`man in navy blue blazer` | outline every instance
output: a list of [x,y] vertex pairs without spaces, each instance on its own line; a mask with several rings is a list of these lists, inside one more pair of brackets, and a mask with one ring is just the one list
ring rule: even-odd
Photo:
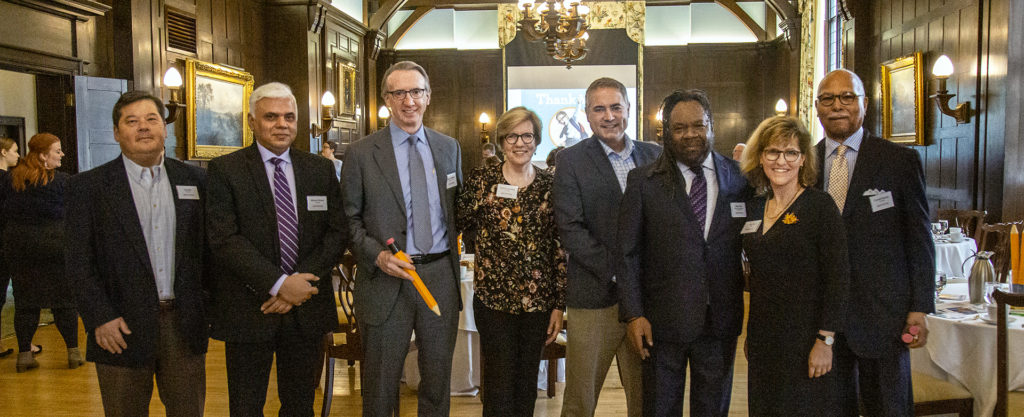
[[[913,415],[913,406],[909,349],[925,346],[928,334],[924,316],[934,310],[934,248],[931,238],[924,177],[919,155],[914,151],[874,136],[862,127],[867,103],[863,83],[855,73],[841,69],[829,73],[819,84],[815,105],[826,136],[817,146],[820,178],[817,186],[833,196],[845,222],[851,268],[849,301],[845,328],[839,332],[835,344],[835,371],[843,384],[843,415],[883,416]],[[920,330],[915,340],[906,345],[899,338],[914,325]]]
[[632,345],[644,359],[644,416],[682,416],[687,367],[690,371],[690,416],[728,416],[736,342],[742,326],[744,305],[740,231],[746,219],[745,203],[752,191],[735,161],[713,151],[713,120],[709,99],[701,90],[677,90],[664,99],[663,110],[665,152],[653,163],[630,172],[619,212],[618,230],[620,262],[616,262],[621,320],[628,323],[627,334]]

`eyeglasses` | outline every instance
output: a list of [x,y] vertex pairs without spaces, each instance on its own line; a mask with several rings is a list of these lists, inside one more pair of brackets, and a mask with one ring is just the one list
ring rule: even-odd
[[845,105],[849,105],[854,103],[857,98],[863,96],[858,94],[848,93],[839,95],[823,94],[817,97],[817,102],[825,106],[831,106],[835,101],[838,98],[841,104]]
[[535,135],[532,133],[525,133],[523,134],[508,134],[504,136],[504,141],[506,144],[513,145],[521,139],[523,143],[528,145],[533,143],[535,139]]
[[398,90],[388,91],[387,93],[396,99],[401,100],[405,99],[407,95],[415,99],[419,99],[423,97],[427,89],[419,88],[414,89],[406,90]]
[[773,162],[779,159],[780,155],[784,155],[785,161],[790,162],[795,162],[799,159],[802,154],[802,152],[795,150],[791,150],[783,151],[775,149],[770,149],[763,152],[764,157],[767,161],[771,161]]

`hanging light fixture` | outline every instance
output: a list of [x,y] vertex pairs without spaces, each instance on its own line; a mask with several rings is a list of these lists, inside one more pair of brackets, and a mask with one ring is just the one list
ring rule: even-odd
[[519,5],[522,9],[523,18],[518,22],[519,31],[530,41],[545,41],[548,55],[557,60],[565,62],[567,68],[571,68],[572,64],[584,58],[588,52],[586,41],[589,37],[587,30],[586,16],[589,11],[587,7],[580,4],[578,0],[569,1],[568,6],[564,6],[564,0],[520,0]]

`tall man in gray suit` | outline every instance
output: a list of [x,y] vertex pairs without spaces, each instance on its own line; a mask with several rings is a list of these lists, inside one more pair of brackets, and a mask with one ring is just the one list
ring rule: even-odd
[[629,104],[625,86],[619,81],[609,78],[600,78],[591,83],[586,92],[586,114],[594,135],[559,153],[553,193],[555,215],[563,247],[568,252],[567,307],[571,322],[566,353],[566,385],[562,411],[562,417],[592,416],[609,367],[613,358],[617,358],[620,377],[625,391],[629,416],[641,416],[642,407],[641,360],[637,352],[632,349],[626,336],[626,325],[620,321],[613,261],[619,206],[625,188],[628,171],[652,162],[662,153],[659,145],[631,140],[625,133],[628,125]]
[[[356,277],[354,306],[365,350],[363,397],[363,415],[368,416],[389,416],[397,405],[402,366],[414,330],[419,351],[419,366],[423,381],[419,389],[418,413],[422,416],[448,416],[450,373],[460,307],[454,199],[462,182],[460,147],[455,139],[423,126],[423,115],[430,100],[429,78],[422,67],[408,60],[392,65],[383,76],[381,94],[393,116],[389,126],[351,145],[343,165],[342,184],[343,205],[349,221],[353,253],[357,256],[359,271]],[[416,290],[406,269],[415,269],[437,301],[441,313],[438,317],[424,302]],[[393,256],[384,243],[391,239],[412,258],[412,265]]]

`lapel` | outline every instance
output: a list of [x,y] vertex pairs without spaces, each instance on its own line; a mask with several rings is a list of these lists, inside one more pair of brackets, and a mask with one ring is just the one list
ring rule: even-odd
[[616,197],[621,198],[623,194],[622,190],[607,155],[603,152],[605,151],[596,137],[592,136],[589,140],[584,143],[586,147],[586,152],[591,159],[593,164],[597,169],[597,178],[601,179],[607,186],[613,188],[617,192]]
[[652,162],[656,159],[655,151],[656,147],[652,146],[641,146],[642,142],[638,141],[634,141],[634,153],[636,156],[636,166],[638,167],[650,164]]
[[817,148],[817,164],[818,168],[816,187],[817,189],[827,191],[825,188],[824,176],[825,174],[825,165],[824,163],[826,155],[825,156],[826,146],[825,148],[826,139],[822,138],[816,146]]
[[152,273],[152,268],[145,240],[130,186],[122,155],[107,165],[104,181],[110,192],[103,193],[99,196],[117,219],[121,226],[130,251],[136,255],[137,259],[147,272]]
[[[186,207],[186,202],[178,197],[177,186],[181,185],[198,187],[199,184],[189,180],[187,172],[168,158],[165,157],[164,164],[166,175],[171,187],[172,198],[175,208],[175,265],[184,265],[186,261],[182,257],[188,252],[183,246],[195,243],[191,241],[196,237],[188,234],[190,229],[187,225],[189,224],[189,217],[192,213],[193,207]],[[175,268],[176,273],[182,270],[182,268]],[[200,198],[205,198],[205,195],[200,195]],[[175,279],[175,284],[179,281]]]
[[880,150],[876,145],[875,140],[881,140],[875,138],[865,129],[861,146],[858,152],[853,174],[848,189],[845,206],[842,213],[845,218],[852,214],[851,203],[856,199],[861,197],[863,192],[869,188],[872,173],[877,172],[876,161],[883,160],[875,154]]
[[243,160],[251,180],[256,190],[254,198],[257,199],[257,205],[263,209],[265,217],[276,225],[276,212],[274,204],[273,196],[266,170],[258,149],[255,142],[250,147],[246,148]]
[[312,178],[316,175],[313,169],[305,155],[296,155],[302,151],[297,152],[293,148],[290,155],[292,163],[293,173],[295,180],[295,190],[293,191],[296,199],[297,233],[298,245],[301,246],[305,240],[303,239],[304,231],[303,225],[312,224],[311,220],[307,218],[309,214],[307,207],[307,197],[310,192],[309,188],[310,184],[307,178]]
[[375,139],[373,155],[384,180],[388,185],[395,200],[402,213],[403,218],[407,217],[405,203],[394,150],[389,129],[386,125],[380,135]]
[[712,151],[711,155],[713,156],[716,177],[718,184],[718,191],[715,210],[712,217],[708,235],[708,241],[713,240],[717,235],[726,231],[727,227],[731,221],[731,207],[729,207],[730,202],[725,197],[731,193],[735,172],[729,166],[730,162],[726,160],[724,156]]
[[427,140],[428,146],[430,147],[434,165],[433,169],[435,173],[436,177],[439,198],[442,210],[442,218],[447,220],[449,211],[446,195],[447,183],[447,175],[449,168],[447,161],[448,156],[441,147],[439,140],[432,139],[433,133],[431,130],[424,127],[424,134]]

